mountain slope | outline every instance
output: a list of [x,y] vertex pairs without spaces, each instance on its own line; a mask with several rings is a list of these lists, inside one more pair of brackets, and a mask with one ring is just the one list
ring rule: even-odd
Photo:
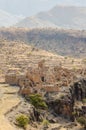
[[5,26],[3,27],[8,27],[13,25],[17,23],[18,22],[24,18],[21,16],[12,15],[4,11],[0,10],[0,27]]
[[18,27],[27,27],[31,28],[42,27],[56,27],[67,28],[82,29],[86,29],[86,7],[76,7],[70,6],[72,7],[66,6],[57,6],[55,7],[49,11],[47,12],[41,12],[38,14],[34,16],[26,18],[20,22],[15,25]]
[[21,21],[17,24],[16,25],[17,27],[21,27],[34,28],[38,28],[51,27],[58,27],[56,25],[49,21],[45,20],[43,20],[39,18],[32,16],[34,17],[27,18]]
[[4,74],[9,70],[18,70],[16,71],[20,72],[18,71],[25,72],[28,67],[37,67],[38,63],[39,62],[44,59],[46,61],[45,64],[47,66],[56,66],[61,65],[67,68],[72,68],[76,67],[79,68],[84,67],[84,64],[82,63],[82,59],[78,59],[72,58],[70,57],[66,58],[62,56],[54,54],[44,50],[36,48],[33,46],[31,46],[21,41],[13,41],[4,39],[0,39],[0,77],[1,75],[0,79],[2,79]]
[[64,56],[82,57],[86,57],[86,31],[73,30],[53,29],[27,29],[19,28],[21,29],[17,28],[10,28],[8,29],[0,29],[0,37],[8,40],[15,41],[21,41],[19,42],[23,41],[30,45],[32,44],[33,45],[38,48],[44,49],[44,50],[48,51]]

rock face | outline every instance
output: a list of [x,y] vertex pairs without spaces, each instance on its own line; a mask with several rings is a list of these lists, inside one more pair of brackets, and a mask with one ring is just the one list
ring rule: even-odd
[[86,98],[86,80],[85,79],[81,79],[79,82],[75,82],[73,86],[73,89],[71,89],[71,94],[72,92],[73,96],[75,99],[76,100],[80,101]]
[[[63,95],[58,98],[57,99],[55,93],[54,96],[51,97],[55,97],[50,100],[48,99],[47,104],[48,102],[48,106],[51,107],[49,108],[53,110],[53,113],[57,113],[56,114],[68,119],[69,119],[73,121],[74,121],[75,117],[82,116],[86,116],[86,104],[81,104],[83,105],[79,104],[81,105],[76,105],[77,100],[78,101],[83,101],[81,100],[86,99],[86,79],[82,79],[76,82],[71,86],[70,86],[66,92],[65,91]],[[68,91],[69,89],[69,93]],[[49,98],[49,96],[47,97]],[[65,94],[66,93],[66,96]]]
[[5,114],[8,118],[10,122],[15,124],[16,122],[16,120],[15,120],[17,116],[21,114],[25,114],[25,115],[29,116],[30,120],[35,122],[38,121],[42,120],[43,117],[42,116],[37,110],[38,109],[35,109],[32,105],[27,102],[23,101],[21,101],[18,105],[14,107],[9,111]]
[[[54,93],[52,97],[50,96],[51,99],[48,99],[47,102],[48,105],[51,110],[53,110],[53,114],[55,114],[63,117],[70,120],[74,120],[72,115],[74,104],[74,100],[71,94],[70,95],[70,91],[69,93],[65,92],[63,93],[59,92],[62,94],[57,97]],[[57,94],[58,96],[58,93]]]

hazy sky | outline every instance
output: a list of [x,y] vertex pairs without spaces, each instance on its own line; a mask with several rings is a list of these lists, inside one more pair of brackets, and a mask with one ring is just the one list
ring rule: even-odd
[[86,0],[0,0],[0,9],[1,9],[5,11],[9,12],[13,14],[28,16],[33,15],[41,11],[43,11],[51,9],[53,6],[58,5],[73,5],[82,6],[86,6]]

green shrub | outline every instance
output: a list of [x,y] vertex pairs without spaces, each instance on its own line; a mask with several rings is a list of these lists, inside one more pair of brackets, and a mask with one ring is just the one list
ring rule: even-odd
[[49,121],[45,119],[44,119],[42,123],[42,124],[44,127],[48,127],[49,123]]
[[81,101],[84,103],[86,103],[86,98]]
[[65,56],[64,59],[68,59],[69,58]]
[[82,116],[77,119],[77,120],[80,124],[86,128],[86,118]]
[[76,112],[72,112],[72,115],[75,116],[76,116],[77,113]]
[[25,128],[26,126],[29,122],[29,117],[26,117],[28,116],[21,114],[23,115],[18,115],[16,118],[17,125],[21,127]]
[[47,106],[43,99],[41,95],[37,94],[33,94],[29,96],[31,102],[33,106],[35,106],[37,108],[41,108],[46,109],[47,107]]

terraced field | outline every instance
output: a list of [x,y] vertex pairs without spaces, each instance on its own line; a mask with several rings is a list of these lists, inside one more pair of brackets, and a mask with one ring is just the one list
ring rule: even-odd
[[85,64],[83,64],[82,59],[75,59],[71,57],[63,57],[59,55],[53,54],[44,50],[38,49],[33,46],[30,46],[26,44],[23,41],[22,43],[20,42],[3,40],[1,41],[0,42],[0,75],[6,74],[7,70],[12,69],[16,69],[23,72],[27,70],[26,69],[30,66],[37,66],[38,62],[42,60],[43,59],[45,60],[45,64],[48,66],[56,66],[60,65],[64,67],[71,68],[80,68],[85,66]]

